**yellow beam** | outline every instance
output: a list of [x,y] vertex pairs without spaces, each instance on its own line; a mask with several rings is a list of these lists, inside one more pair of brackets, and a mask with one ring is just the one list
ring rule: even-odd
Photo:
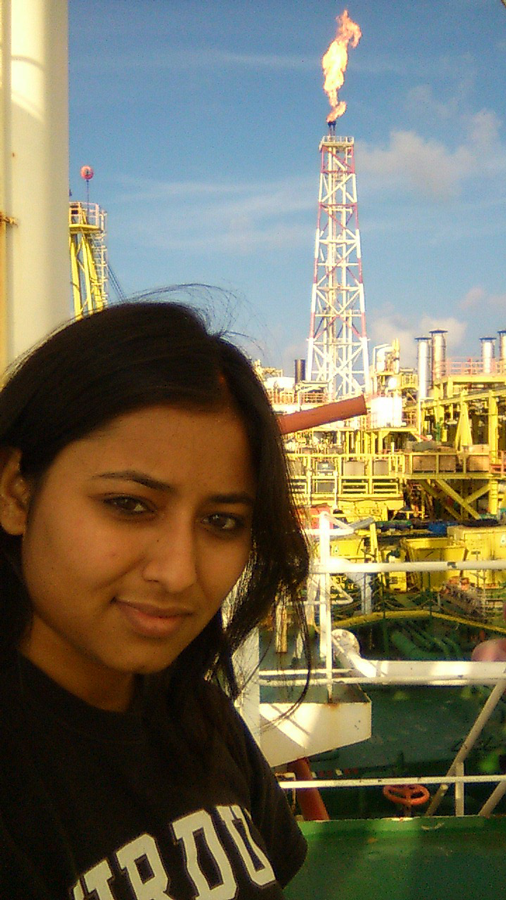
[[468,502],[473,503],[477,499],[489,492],[491,488],[492,483],[495,483],[491,481],[476,490],[466,498]]
[[433,479],[439,488],[463,507],[470,515],[476,519],[480,518],[479,513],[460,495],[445,481],[438,479]]
[[371,625],[380,622],[385,619],[390,620],[423,619],[433,618],[455,624],[460,624],[489,631],[506,635],[506,627],[451,614],[422,609],[400,609],[369,613],[368,615],[360,615],[337,620],[340,628],[347,629],[364,625]]
[[426,481],[423,486],[423,490],[433,498],[440,502],[446,510],[452,517],[455,516],[456,512],[455,508],[450,505],[446,498],[442,496],[440,492],[434,489],[430,482]]

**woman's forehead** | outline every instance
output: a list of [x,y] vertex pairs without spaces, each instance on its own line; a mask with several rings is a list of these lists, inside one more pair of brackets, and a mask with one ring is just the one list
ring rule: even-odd
[[160,480],[188,477],[203,478],[207,481],[218,478],[251,483],[253,479],[251,455],[247,433],[241,419],[229,408],[213,411],[197,411],[164,406],[155,406],[124,414],[86,437],[67,446],[54,463],[59,472],[78,470],[82,476],[92,477],[101,471],[142,471]]

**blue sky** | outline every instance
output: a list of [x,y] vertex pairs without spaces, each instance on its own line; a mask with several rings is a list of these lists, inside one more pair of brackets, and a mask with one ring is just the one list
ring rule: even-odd
[[308,333],[320,162],[319,143],[325,132],[328,102],[322,88],[321,57],[336,34],[336,18],[346,7],[363,32],[358,48],[351,50],[345,84],[339,95],[349,105],[336,133],[354,136],[368,337],[372,346],[399,336],[403,365],[412,364],[415,348],[413,338],[437,327],[449,328],[449,356],[479,356],[479,338],[506,328],[506,9],[500,0],[352,0],[347,4],[324,0],[213,0],[70,0],[70,172],[73,197],[87,199],[79,168],[86,163],[95,169],[89,197],[107,210],[109,261],[126,294],[172,284],[201,282],[222,288],[217,294],[182,293],[181,298],[216,308],[214,320],[248,336],[242,343],[267,364],[284,366],[291,375],[293,357],[305,356]]

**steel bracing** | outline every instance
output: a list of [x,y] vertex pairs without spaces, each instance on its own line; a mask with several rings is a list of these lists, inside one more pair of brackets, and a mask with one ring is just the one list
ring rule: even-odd
[[368,390],[369,370],[361,255],[358,219],[356,181],[354,162],[354,140],[350,137],[337,137],[331,133],[320,143],[321,163],[318,221],[316,234],[314,272],[307,366],[307,376],[310,380],[325,383],[330,398],[344,398]]
[[96,204],[72,202],[69,209],[69,234],[72,300],[74,317],[78,318],[100,310],[107,304],[107,278],[108,270],[105,238],[106,224],[106,213]]

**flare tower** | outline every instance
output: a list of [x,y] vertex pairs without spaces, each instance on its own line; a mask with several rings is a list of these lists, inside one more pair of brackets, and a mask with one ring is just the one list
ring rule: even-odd
[[330,399],[343,399],[369,390],[369,370],[365,315],[365,308],[357,201],[357,194],[354,155],[354,139],[350,137],[336,137],[332,123],[327,136],[320,143],[321,163],[318,215],[316,238],[307,365],[307,379],[325,384]]

